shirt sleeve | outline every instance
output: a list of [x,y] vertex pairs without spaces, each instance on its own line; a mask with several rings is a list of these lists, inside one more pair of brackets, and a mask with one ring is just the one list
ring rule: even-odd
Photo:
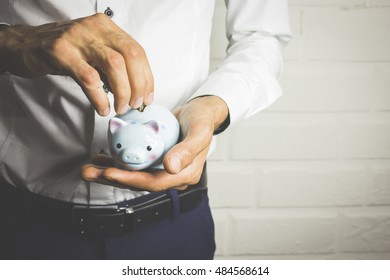
[[277,80],[282,68],[282,60],[281,51],[291,37],[288,14],[288,7],[287,0],[225,0],[227,11],[226,25],[228,44],[226,57],[218,69],[209,76],[204,84],[195,92],[191,98],[207,95],[217,95],[225,101],[229,109],[230,123],[234,123],[248,117],[265,108],[282,95],[282,90]]

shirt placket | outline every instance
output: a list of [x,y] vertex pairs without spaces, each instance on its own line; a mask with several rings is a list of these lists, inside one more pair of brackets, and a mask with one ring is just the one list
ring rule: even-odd
[[[108,125],[109,121],[116,113],[114,109],[114,97],[112,93],[108,91],[108,86],[102,83],[103,87],[107,93],[107,95],[110,105],[110,114],[105,117],[100,116],[95,110],[94,115],[94,131],[90,151],[91,159],[98,154],[104,154],[109,155],[108,140]],[[112,192],[107,191],[107,186],[103,187],[99,184],[95,182],[90,182],[89,187],[89,201],[103,201],[107,198],[113,200],[115,195],[113,190]],[[118,6],[115,6],[115,1],[97,0],[96,5],[96,13],[103,13],[113,20],[115,19],[115,14],[118,9]]]

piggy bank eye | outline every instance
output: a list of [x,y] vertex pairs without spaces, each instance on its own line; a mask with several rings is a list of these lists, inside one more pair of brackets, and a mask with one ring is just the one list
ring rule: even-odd
[[147,146],[146,150],[147,149],[149,151],[153,150],[152,149],[152,147],[151,146]]
[[122,147],[123,146],[119,143],[116,145],[117,149],[121,149]]

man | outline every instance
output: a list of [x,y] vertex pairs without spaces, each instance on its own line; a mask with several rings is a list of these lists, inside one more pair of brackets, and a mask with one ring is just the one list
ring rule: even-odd
[[[214,2],[209,0],[87,1],[10,1],[0,0],[0,38],[0,159],[2,236],[0,242],[6,249],[2,251],[2,258],[75,259],[83,258],[140,259],[211,259],[215,249],[213,224],[205,190],[205,162],[213,142],[213,135],[223,131],[230,124],[250,116],[271,104],[282,93],[276,80],[282,64],[280,51],[290,38],[286,0],[227,0],[228,54],[221,67],[208,77],[209,43]],[[175,112],[181,127],[182,141],[172,148],[163,159],[164,169],[156,172],[126,171],[114,168],[107,151],[107,124],[110,117],[153,102],[164,105]]]

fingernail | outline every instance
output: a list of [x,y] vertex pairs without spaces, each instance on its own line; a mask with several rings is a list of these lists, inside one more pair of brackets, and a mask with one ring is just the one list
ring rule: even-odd
[[135,109],[136,109],[140,107],[143,103],[143,97],[140,97],[134,104],[134,106],[131,106]]
[[181,171],[181,164],[179,158],[176,156],[172,156],[170,160],[170,165],[173,172],[177,174],[178,173]]
[[118,113],[120,115],[124,114],[129,110],[131,109],[129,105],[127,104],[121,108]]
[[154,92],[151,93],[147,96],[145,100],[145,104],[148,105],[152,104],[154,100]]
[[110,108],[108,107],[106,108],[102,111],[100,113],[101,116],[105,116],[109,115],[110,111]]

